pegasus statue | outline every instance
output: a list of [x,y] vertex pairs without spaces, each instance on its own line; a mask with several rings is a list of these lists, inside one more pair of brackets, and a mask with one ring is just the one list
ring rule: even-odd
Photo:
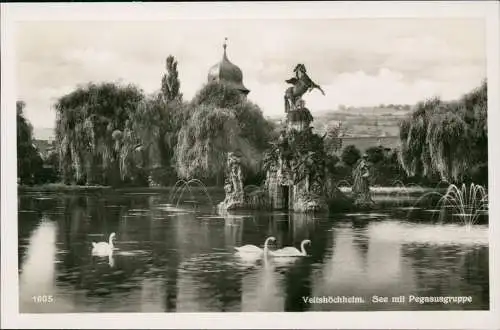
[[289,87],[286,89],[284,98],[285,102],[285,112],[287,113],[291,110],[297,109],[297,103],[306,92],[310,92],[314,89],[319,89],[324,96],[325,94],[321,87],[317,84],[311,80],[311,79],[308,75],[304,64],[297,64],[294,70],[295,76],[285,81],[293,86]]

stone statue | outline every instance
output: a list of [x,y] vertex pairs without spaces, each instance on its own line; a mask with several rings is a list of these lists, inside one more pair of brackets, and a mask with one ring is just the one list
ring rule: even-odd
[[367,160],[367,156],[365,153],[362,158],[358,161],[353,171],[353,176],[354,182],[352,188],[352,192],[355,205],[366,206],[373,204],[374,202],[372,199],[369,184],[369,178],[370,174]]
[[224,201],[220,203],[219,207],[226,210],[232,210],[242,208],[244,204],[245,197],[243,187],[243,178],[240,158],[234,153],[230,152],[228,154],[226,166],[226,172],[224,185],[225,197]]
[[285,112],[287,113],[291,110],[297,109],[297,103],[306,92],[311,92],[314,88],[319,89],[324,96],[325,94],[321,87],[312,81],[307,74],[306,69],[304,64],[297,64],[294,70],[295,76],[285,81],[293,86],[289,87],[286,89],[284,98],[285,102]]
[[230,152],[227,159],[227,165],[229,177],[231,180],[232,188],[232,192],[234,193],[243,195],[243,180],[241,166],[240,158],[234,153]]

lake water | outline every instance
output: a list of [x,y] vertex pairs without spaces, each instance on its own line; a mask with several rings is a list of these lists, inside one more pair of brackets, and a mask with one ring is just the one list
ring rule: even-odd
[[[461,226],[431,222],[433,210],[409,210],[398,203],[381,211],[365,213],[361,212],[314,217],[283,212],[248,212],[235,215],[219,215],[210,208],[207,198],[200,194],[176,207],[170,204],[169,193],[135,193],[102,191],[97,193],[69,193],[27,192],[19,194],[19,252],[20,312],[30,313],[53,312],[201,312],[416,310],[489,310],[488,225]],[[287,246],[299,247],[303,238],[313,241],[306,248],[309,256],[291,259],[267,257],[258,261],[235,255],[234,247],[250,244],[262,246],[267,236],[275,236],[277,241],[269,246],[271,250]],[[109,257],[92,257],[92,242],[107,241],[111,231],[116,233],[115,252]],[[420,302],[408,300],[412,297],[470,297],[467,303]],[[309,303],[307,299],[324,296],[323,303]],[[373,302],[373,296],[388,297],[388,302]],[[220,201],[223,196],[212,192],[213,201]]]

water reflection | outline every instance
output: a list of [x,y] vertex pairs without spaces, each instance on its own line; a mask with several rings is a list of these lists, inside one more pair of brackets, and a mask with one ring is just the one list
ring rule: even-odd
[[[488,295],[486,251],[484,243],[487,238],[487,233],[483,227],[477,227],[472,232],[452,226],[411,225],[395,221],[391,222],[376,222],[367,224],[362,235],[346,223],[333,229],[331,253],[323,265],[322,272],[316,272],[316,278],[313,285],[313,295],[339,295],[364,297],[367,302],[356,307],[349,305],[314,305],[317,310],[380,310],[435,309],[435,306],[419,306],[397,303],[373,304],[370,300],[373,295],[392,297],[419,293],[428,296],[459,295],[476,297],[476,302],[481,306],[488,305],[484,298]],[[477,262],[474,276],[463,277],[467,268],[463,263],[464,258],[484,261],[481,267]],[[480,281],[485,285],[479,290],[473,287]],[[444,309],[456,309],[457,306],[446,305]],[[461,306],[461,308],[475,309],[479,306],[469,306]],[[465,232],[471,234],[466,238]],[[456,282],[457,286],[449,285]],[[450,239],[455,234],[455,240]],[[435,232],[442,235],[434,235]]]
[[157,277],[158,278],[147,278],[143,279],[140,292],[140,304],[141,308],[140,312],[163,312],[165,309],[164,304],[165,300],[164,293],[165,292],[164,283],[162,279]]
[[[352,310],[470,309],[487,309],[489,298],[488,271],[487,226],[477,226],[468,229],[458,226],[400,222],[393,213],[335,215],[331,219],[298,214],[255,212],[214,214],[211,208],[192,204],[175,207],[168,205],[168,195],[107,194],[103,195],[74,194],[68,196],[50,195],[50,199],[33,201],[31,196],[19,196],[19,252],[22,263],[20,277],[20,312],[147,312],[264,311]],[[299,248],[302,240],[310,239],[313,243],[307,247],[308,256],[297,258],[243,258],[235,254],[235,246],[253,244],[262,247],[267,236],[275,236],[277,240],[269,249],[291,246]],[[396,296],[409,294],[434,295],[472,295],[474,304],[470,305],[444,305],[374,304],[370,302],[371,295]],[[365,298],[365,304],[308,304],[302,297],[325,296],[360,296]],[[91,256],[92,242],[105,241],[111,232],[116,232],[115,249],[111,255],[103,257]],[[32,295],[53,294],[56,298],[53,304],[33,304]]]
[[57,261],[56,256],[57,252],[56,243],[57,225],[46,218],[43,218],[38,226],[31,235],[29,245],[26,252],[25,259],[21,267],[20,282],[20,286],[22,290],[20,297],[21,304],[37,305],[37,303],[33,302],[33,297],[52,295],[55,290],[55,266]]
[[268,257],[264,257],[262,267],[248,273],[243,276],[242,283],[242,302],[241,311],[247,312],[254,311],[281,312],[285,310],[285,304],[283,294],[283,274],[277,272],[274,264],[270,261]]

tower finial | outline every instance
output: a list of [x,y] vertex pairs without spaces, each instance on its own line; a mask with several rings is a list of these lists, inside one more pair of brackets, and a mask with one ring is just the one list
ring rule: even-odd
[[227,59],[226,49],[227,47],[227,42],[228,38],[226,37],[225,37],[223,45],[223,49],[224,49],[223,53],[223,57]]

